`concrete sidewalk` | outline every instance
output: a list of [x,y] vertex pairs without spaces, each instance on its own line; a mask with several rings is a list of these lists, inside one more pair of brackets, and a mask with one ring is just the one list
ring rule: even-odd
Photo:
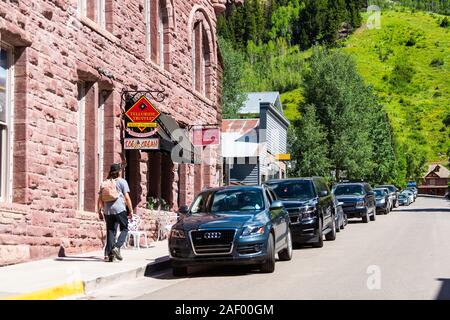
[[72,255],[62,258],[57,258],[42,260],[3,267],[0,267],[0,299],[59,299],[87,294],[93,290],[121,281],[134,279],[171,266],[168,254],[167,241],[152,242],[151,248],[137,249],[131,247],[121,250],[124,260],[119,262],[107,263],[103,261],[103,251],[92,252],[84,254]]

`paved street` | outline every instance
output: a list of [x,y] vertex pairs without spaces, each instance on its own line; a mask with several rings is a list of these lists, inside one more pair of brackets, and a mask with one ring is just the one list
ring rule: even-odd
[[152,276],[118,284],[91,294],[87,299],[283,299],[450,299],[450,202],[442,199],[430,198],[418,198],[416,202],[408,207],[401,207],[386,215],[378,215],[376,221],[365,224],[355,221],[350,223],[343,232],[339,233],[336,241],[330,242],[326,241],[322,249],[302,248],[294,251],[293,261],[288,262],[277,262],[275,272],[271,274],[263,274],[240,268],[223,268],[195,270],[188,278],[173,278],[170,269]]

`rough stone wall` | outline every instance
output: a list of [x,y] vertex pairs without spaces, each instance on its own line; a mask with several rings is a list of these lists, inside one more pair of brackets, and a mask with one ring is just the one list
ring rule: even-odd
[[[112,124],[105,132],[106,137],[111,143],[105,152],[106,159],[117,161],[122,160],[120,92],[124,89],[165,89],[165,102],[156,104],[160,110],[171,114],[176,120],[191,124],[214,124],[220,119],[217,92],[217,48],[215,36],[216,20],[215,9],[210,0],[166,0],[167,5],[173,8],[169,17],[169,43],[166,48],[166,56],[170,57],[168,69],[145,59],[145,28],[143,14],[144,0],[106,1],[113,14],[107,16],[107,32],[89,19],[77,17],[77,0],[19,0],[0,1],[0,40],[15,47],[17,62],[15,72],[16,83],[14,112],[15,145],[18,155],[14,154],[13,204],[0,204],[0,265],[8,264],[50,256],[59,252],[62,246],[66,253],[81,252],[102,248],[104,239],[104,223],[97,220],[97,213],[77,211],[78,166],[77,157],[78,108],[77,85],[80,80],[95,82],[99,90],[106,89],[112,92],[107,104]],[[195,10],[200,10],[205,15],[214,35],[212,40],[214,49],[211,100],[194,91],[192,81],[191,22]],[[146,185],[145,154],[140,165],[142,194],[145,199]],[[186,188],[193,189],[193,166],[188,165]],[[211,181],[217,182],[217,171],[215,165],[210,168]],[[147,219],[144,225],[147,230],[154,229],[154,221]],[[139,208],[138,213],[145,215],[145,210]],[[193,196],[188,190],[190,200]],[[141,207],[146,204],[141,200]]]

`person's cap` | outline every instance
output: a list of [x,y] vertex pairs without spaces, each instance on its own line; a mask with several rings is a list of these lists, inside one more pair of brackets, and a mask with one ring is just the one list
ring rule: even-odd
[[110,168],[110,172],[116,172],[120,171],[121,167],[121,164],[117,163],[113,163],[115,164],[112,164]]

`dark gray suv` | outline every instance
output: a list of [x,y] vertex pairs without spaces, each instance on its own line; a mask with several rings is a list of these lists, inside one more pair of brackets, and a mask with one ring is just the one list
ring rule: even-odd
[[334,194],[339,201],[343,203],[343,209],[348,218],[362,218],[363,223],[368,223],[370,218],[371,222],[376,220],[376,203],[374,191],[368,183],[365,183],[349,183],[337,184],[333,189]]
[[312,177],[310,178],[298,178],[268,181],[266,185],[273,190],[282,202],[289,213],[291,224],[293,242],[300,244],[311,244],[315,247],[323,247],[323,236],[325,235],[326,240],[336,240],[336,221],[335,216],[334,200],[325,180],[320,177]]

